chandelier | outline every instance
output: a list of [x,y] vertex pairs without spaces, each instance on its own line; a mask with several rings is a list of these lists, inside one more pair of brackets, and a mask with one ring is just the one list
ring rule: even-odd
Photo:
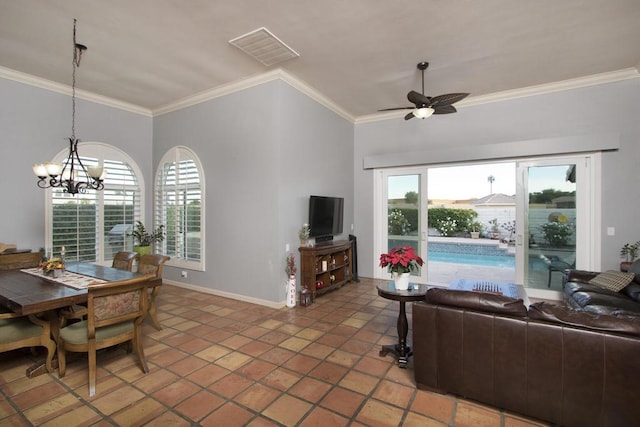
[[78,140],[75,135],[76,86],[76,70],[79,65],[83,52],[87,50],[86,46],[76,42],[76,19],[74,19],[73,32],[73,64],[72,85],[72,114],[71,137],[69,137],[69,154],[64,163],[54,162],[39,163],[33,165],[33,172],[38,178],[37,186],[41,188],[61,188],[67,193],[74,195],[78,193],[84,193],[88,190],[102,190],[104,186],[104,179],[105,171],[101,163],[96,166],[85,166],[82,162],[78,153]]

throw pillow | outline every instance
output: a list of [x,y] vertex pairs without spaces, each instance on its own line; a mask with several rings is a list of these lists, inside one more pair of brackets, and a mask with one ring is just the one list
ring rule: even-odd
[[618,292],[628,285],[635,277],[635,273],[627,273],[610,270],[599,274],[588,282],[591,284],[596,285],[610,290],[614,292]]

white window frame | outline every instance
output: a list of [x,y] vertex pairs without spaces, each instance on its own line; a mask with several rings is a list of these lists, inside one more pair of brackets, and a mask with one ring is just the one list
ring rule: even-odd
[[200,160],[194,151],[187,147],[183,146],[175,146],[168,150],[161,159],[156,169],[154,199],[155,210],[154,213],[154,221],[155,226],[164,225],[167,230],[166,220],[163,209],[164,202],[160,199],[164,193],[164,184],[160,182],[163,178],[163,164],[170,163],[179,164],[182,159],[188,159],[193,161],[197,170],[199,181],[197,187],[200,191],[200,261],[195,261],[177,257],[173,254],[167,253],[166,244],[166,240],[157,250],[162,253],[171,257],[167,265],[178,268],[182,268],[200,271],[205,271],[205,246],[206,229],[205,231],[206,217],[205,202],[206,198],[204,169]]
[[[78,143],[78,151],[81,157],[89,157],[119,161],[128,164],[136,178],[138,183],[141,203],[135,220],[142,220],[145,216],[145,191],[144,178],[141,169],[133,159],[126,153],[118,148],[108,144],[98,142],[86,141]],[[52,219],[52,192],[49,188],[45,193],[45,247],[47,252],[52,250],[53,228]],[[104,259],[105,249],[104,251],[105,237],[103,233],[98,235],[97,263],[105,265],[111,265],[112,259]],[[52,162],[64,162],[69,153],[68,149],[63,149],[54,156]],[[98,191],[97,208],[104,213],[104,198],[101,191]],[[104,215],[99,215],[98,230],[104,230]]]

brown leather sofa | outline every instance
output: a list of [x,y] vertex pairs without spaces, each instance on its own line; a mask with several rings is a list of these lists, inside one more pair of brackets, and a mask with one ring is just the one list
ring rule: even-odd
[[413,303],[412,310],[415,379],[418,388],[457,395],[515,413],[564,426],[636,426],[639,420],[637,406],[640,389],[640,317],[599,315],[544,303],[533,304],[527,309],[521,301],[493,294],[433,288],[428,291],[424,302]]
[[563,272],[563,288],[565,304],[570,307],[599,314],[616,314],[635,315],[640,316],[640,261],[636,261],[630,268],[628,272],[635,273],[635,277],[632,282],[618,292],[614,292],[608,289],[595,285],[589,283],[589,281],[601,273],[589,271],[570,269]]

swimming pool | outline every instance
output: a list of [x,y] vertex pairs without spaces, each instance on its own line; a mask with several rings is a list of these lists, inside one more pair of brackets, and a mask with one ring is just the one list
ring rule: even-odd
[[[515,269],[515,255],[507,252],[507,250],[496,245],[456,243],[430,242],[428,246],[428,253],[427,260],[434,262],[442,262],[483,266],[491,267]],[[546,265],[538,256],[531,256],[529,259],[529,270],[536,270],[543,271],[547,269]]]
[[515,268],[515,256],[511,255],[498,255],[463,253],[433,251],[429,248],[428,257],[428,261],[478,265],[505,268]]

